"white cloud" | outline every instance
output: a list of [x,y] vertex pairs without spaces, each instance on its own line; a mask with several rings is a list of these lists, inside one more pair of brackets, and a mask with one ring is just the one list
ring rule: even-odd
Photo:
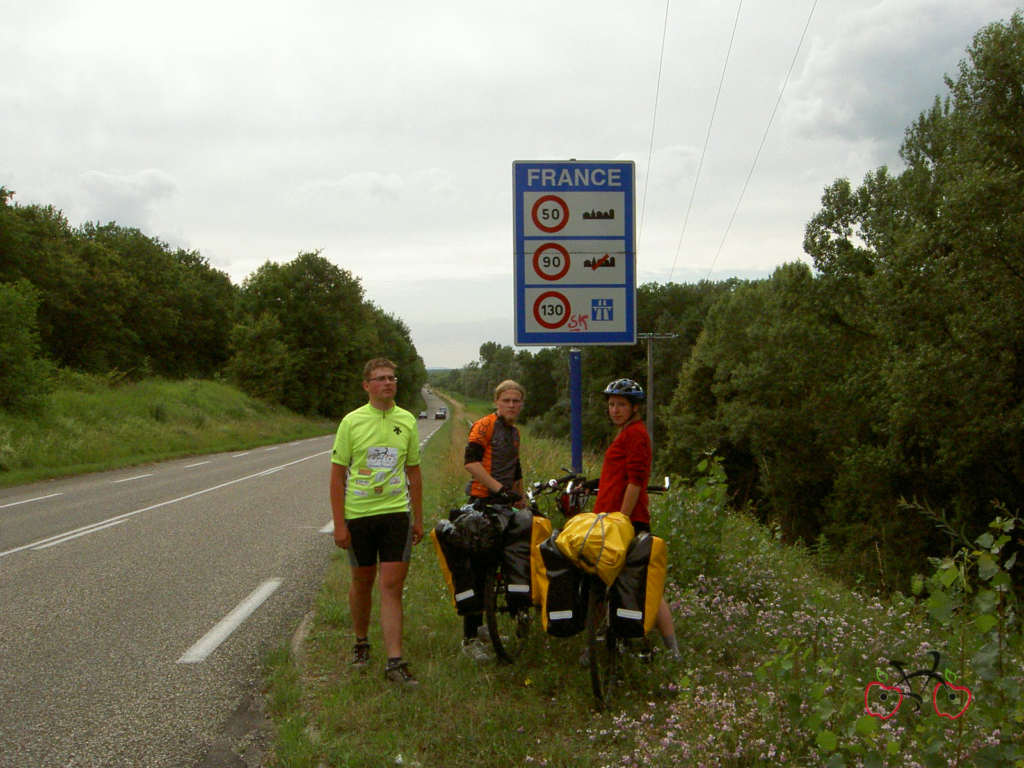
[[[353,0],[229,3],[188,0],[165,6],[119,0],[40,0],[6,9],[0,39],[12,76],[0,80],[0,103],[10,106],[0,124],[0,184],[17,192],[16,202],[54,204],[74,223],[111,219],[200,252],[239,283],[267,260],[283,262],[315,249],[364,280],[370,299],[407,321],[428,364],[469,362],[484,340],[512,343],[512,161],[544,159],[628,159],[636,162],[638,210],[645,208],[637,262],[641,280],[770,273],[774,266],[800,257],[804,223],[817,211],[821,190],[841,175],[857,180],[881,163],[896,164],[904,127],[940,93],[978,27],[1012,14],[1014,0],[819,0],[797,65],[736,218],[725,234],[811,5],[744,3],[698,185],[695,181],[738,5],[712,0],[670,3],[651,169],[647,167],[665,7],[662,2],[619,3],[602,0],[492,4],[457,0],[431,5],[405,0],[373,5]],[[467,312],[466,296],[486,298]]]
[[77,210],[82,219],[104,223],[115,221],[121,225],[143,229],[151,226],[154,209],[160,203],[173,197],[177,191],[177,184],[169,174],[157,169],[147,169],[131,174],[117,174],[100,171],[87,171],[78,176],[78,191]]

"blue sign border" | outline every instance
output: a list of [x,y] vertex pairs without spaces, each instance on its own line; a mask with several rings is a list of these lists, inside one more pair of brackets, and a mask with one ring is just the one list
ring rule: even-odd
[[[515,345],[522,346],[628,345],[636,343],[636,271],[635,248],[635,164],[631,161],[515,161],[513,165],[514,194],[514,267]],[[603,239],[595,236],[565,237],[546,235],[526,237],[523,197],[526,192],[561,192],[618,191],[625,192],[624,232],[622,237],[614,236],[605,239],[623,242],[626,260],[625,283],[604,286],[551,283],[550,290],[578,288],[595,289],[603,287],[625,289],[625,331],[571,331],[526,332],[526,320],[532,308],[526,306],[526,242],[550,240],[566,241]],[[551,169],[558,177],[566,171],[575,179],[578,175],[575,171],[584,171],[587,178],[592,178],[594,170],[620,169],[622,182],[617,185],[585,183],[560,186],[545,185],[541,179],[531,185],[527,173],[534,169]]]

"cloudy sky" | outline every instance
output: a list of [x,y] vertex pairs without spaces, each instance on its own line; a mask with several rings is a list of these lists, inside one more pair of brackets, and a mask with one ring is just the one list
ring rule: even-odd
[[363,2],[181,0],[162,4],[114,0],[0,0],[3,70],[0,76],[0,184],[15,191],[17,204],[55,204],[73,224],[114,221],[200,253],[239,284],[265,261],[284,262],[313,249],[360,278],[370,300],[406,321],[427,366],[459,366],[477,358],[481,342],[513,343],[513,160],[633,160],[636,165],[637,257],[639,283],[766,276],[779,264],[800,259],[804,224],[817,210],[823,188],[842,175],[856,182],[880,164],[899,169],[898,149],[907,125],[941,93],[978,28],[1012,15],[1013,0],[631,0]]

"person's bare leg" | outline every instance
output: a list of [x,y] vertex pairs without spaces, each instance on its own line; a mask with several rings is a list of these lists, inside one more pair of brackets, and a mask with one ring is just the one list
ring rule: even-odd
[[348,595],[351,618],[356,638],[367,638],[372,608],[372,593],[376,572],[376,566],[353,566],[352,571],[352,578]]
[[384,562],[380,563],[381,579],[380,589],[381,597],[381,622],[385,651],[388,658],[396,658],[402,656],[402,635],[403,625],[402,592],[409,565],[407,562]]
[[678,645],[675,634],[674,624],[669,607],[664,597],[659,606],[656,621],[656,625],[667,649],[672,652],[678,654]]

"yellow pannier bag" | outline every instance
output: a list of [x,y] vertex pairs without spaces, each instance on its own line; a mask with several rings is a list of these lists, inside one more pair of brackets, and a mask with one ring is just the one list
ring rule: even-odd
[[634,536],[634,529],[629,519],[620,512],[604,513],[583,512],[570,518],[555,541],[559,550],[579,568],[589,573],[597,575],[605,585],[609,586],[614,582],[624,565],[628,547]]
[[544,595],[547,589],[547,574],[545,566],[540,550],[540,545],[551,535],[552,525],[549,519],[539,516],[533,516],[532,523],[530,556],[531,576],[531,595],[533,604],[540,606],[543,602]]
[[617,636],[629,638],[642,637],[654,627],[663,594],[667,565],[667,548],[664,540],[647,532],[637,534],[630,546],[623,569],[609,591],[609,616]]
[[645,632],[649,631],[654,627],[659,607],[663,597],[663,592],[666,579],[668,560],[666,542],[658,536],[652,536],[651,554],[647,572],[645,595],[645,615],[644,624]]

